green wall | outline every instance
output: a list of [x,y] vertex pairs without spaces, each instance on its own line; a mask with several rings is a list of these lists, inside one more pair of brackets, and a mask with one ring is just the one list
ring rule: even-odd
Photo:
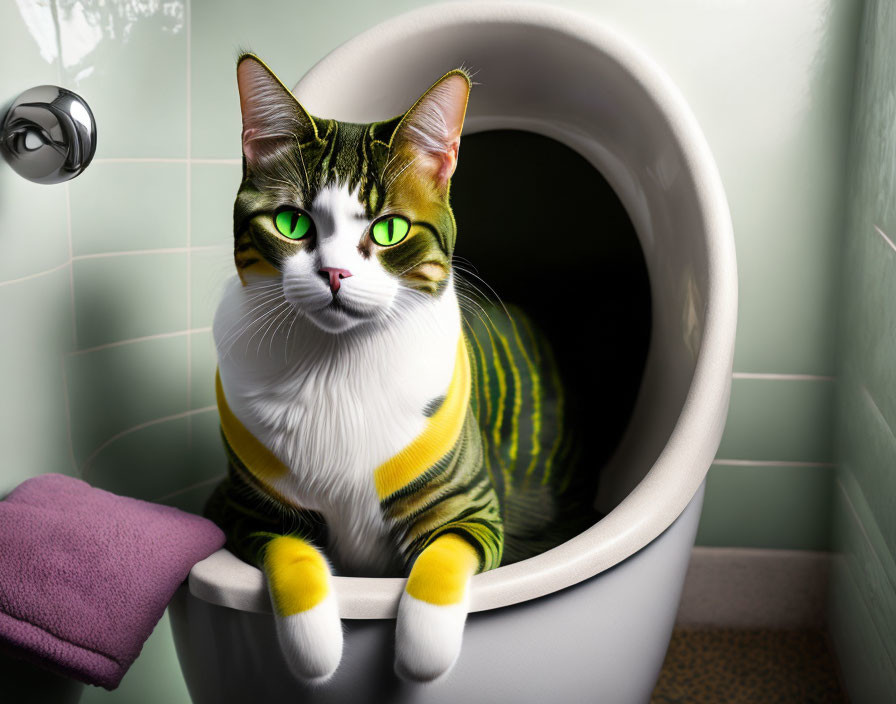
[[836,553],[831,599],[831,619],[839,655],[853,701],[858,704],[890,701],[896,691],[896,5],[888,0],[868,1],[861,31],[848,176],[848,202],[842,254],[843,266],[837,396],[837,460],[834,533]]
[[[57,83],[80,92],[92,105],[99,124],[99,147],[94,165],[69,185],[40,186],[27,183],[0,164],[0,318],[5,324],[0,354],[0,441],[5,449],[0,494],[32,475],[53,471],[72,473],[119,492],[196,509],[222,469],[211,386],[215,358],[209,328],[220,281],[230,274],[230,212],[239,174],[239,120],[233,61],[238,46],[253,47],[291,85],[323,54],[378,21],[425,3],[406,0],[328,2],[175,0],[160,3],[51,0],[0,2],[0,102],[40,83]],[[616,27],[654,56],[678,83],[702,124],[721,171],[734,221],[740,281],[740,309],[731,412],[718,458],[711,469],[699,544],[827,550],[832,491],[836,304],[852,79],[862,3],[858,0],[763,0],[709,3],[704,0],[566,0],[561,3]],[[83,701],[187,701],[170,645],[167,622],[163,622],[116,694],[90,688]],[[885,513],[878,505],[868,509],[881,522]],[[896,227],[892,220],[878,223],[892,235]],[[863,266],[883,265],[881,255]]]

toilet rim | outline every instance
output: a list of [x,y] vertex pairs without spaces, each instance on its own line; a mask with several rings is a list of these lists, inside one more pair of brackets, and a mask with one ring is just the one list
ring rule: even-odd
[[[608,56],[646,92],[671,132],[692,175],[695,202],[702,217],[708,281],[703,333],[697,353],[692,381],[675,425],[656,461],[634,489],[600,522],[561,545],[529,559],[474,576],[471,585],[470,611],[493,609],[533,599],[566,588],[614,566],[654,540],[681,514],[704,480],[721,438],[730,393],[737,305],[737,278],[732,225],[721,180],[705,137],[683,96],[665,72],[649,57],[613,29],[575,12],[542,4],[454,3],[427,6],[385,21],[341,45],[311,68],[294,91],[313,111],[314,101],[309,97],[333,84],[330,78],[341,66],[370,58],[387,37],[390,44],[417,35],[472,23],[515,24],[565,34]],[[211,603],[247,611],[268,612],[270,605],[261,572],[222,549],[194,567],[190,575],[190,592]],[[399,578],[363,578],[333,577],[342,617],[361,619],[394,618],[404,581]]]

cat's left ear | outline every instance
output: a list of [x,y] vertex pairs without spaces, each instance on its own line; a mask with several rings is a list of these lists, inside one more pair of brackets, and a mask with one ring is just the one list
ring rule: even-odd
[[471,86],[471,80],[467,72],[456,68],[445,75],[423,94],[421,98],[406,112],[393,134],[389,149],[407,149],[414,155],[416,171],[432,178],[438,187],[445,189],[456,168],[461,133]]

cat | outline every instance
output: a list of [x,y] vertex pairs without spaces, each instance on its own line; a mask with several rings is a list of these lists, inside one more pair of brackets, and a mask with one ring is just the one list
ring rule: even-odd
[[575,448],[567,398],[547,340],[520,310],[498,306],[468,292],[452,261],[457,229],[448,198],[472,81],[462,67],[444,74],[402,115],[368,125],[313,117],[257,56],[246,52],[237,59],[237,79],[242,117],[243,176],[234,207],[234,255],[237,274],[227,283],[212,326],[219,360],[215,387],[229,474],[210,497],[205,513],[225,530],[229,550],[263,570],[274,610],[277,636],[288,666],[297,677],[320,684],[334,675],[342,656],[343,634],[330,574],[406,577],[396,623],[395,672],[407,680],[432,681],[445,675],[459,657],[472,575],[542,552],[593,523],[589,492],[575,479]]

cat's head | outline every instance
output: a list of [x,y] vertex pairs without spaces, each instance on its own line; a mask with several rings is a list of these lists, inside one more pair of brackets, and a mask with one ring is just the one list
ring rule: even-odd
[[469,76],[462,68],[443,75],[406,113],[382,122],[358,124],[314,117],[255,55],[244,54],[238,59],[237,74],[242,116],[243,178],[234,207],[235,263],[243,285],[263,287],[279,281],[283,297],[296,311],[326,332],[339,333],[367,322],[386,320],[413,302],[440,296],[450,278],[456,226],[449,204],[449,184],[456,165],[461,131],[471,84]]

